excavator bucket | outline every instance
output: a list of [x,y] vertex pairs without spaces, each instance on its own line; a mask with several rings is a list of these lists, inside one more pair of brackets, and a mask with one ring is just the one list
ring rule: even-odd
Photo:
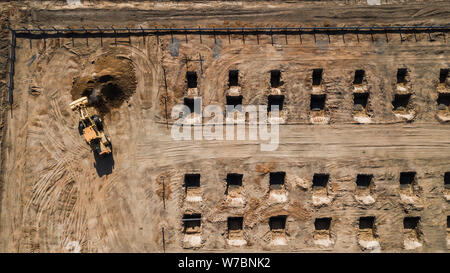
[[71,103],[70,102],[70,106],[71,110],[77,110],[78,108],[85,107],[88,105],[88,98],[86,97],[81,97],[81,98],[76,100]]

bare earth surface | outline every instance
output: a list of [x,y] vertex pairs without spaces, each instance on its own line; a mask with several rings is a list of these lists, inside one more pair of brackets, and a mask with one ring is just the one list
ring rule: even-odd
[[[211,36],[185,35],[119,38],[116,45],[114,38],[89,39],[60,39],[32,40],[18,38],[16,50],[14,104],[3,108],[1,149],[0,252],[163,252],[162,231],[164,226],[166,251],[208,251],[241,252],[263,251],[390,252],[448,252],[447,217],[450,213],[450,194],[444,186],[444,173],[450,171],[450,124],[441,120],[447,115],[437,110],[439,70],[450,66],[449,35],[417,33],[416,37],[412,34],[390,34],[388,43],[383,35],[359,35],[333,36],[319,35],[303,35],[301,44],[298,35],[274,35],[274,46],[269,35],[246,35],[244,44],[241,34]],[[363,0],[351,5],[349,1],[291,2],[275,1],[147,3],[143,2],[114,4],[96,1],[78,6],[67,6],[64,1],[5,3],[0,5],[12,28],[43,26],[72,27],[116,26],[121,27],[271,26],[416,25],[446,25],[450,20],[450,1],[382,1],[383,5],[369,6]],[[225,105],[229,71],[238,68],[243,104],[265,105],[270,91],[270,70],[277,69],[282,73],[281,93],[285,95],[279,148],[272,152],[261,152],[259,141],[174,141],[171,136],[171,110],[174,104],[182,103],[187,91],[185,77],[187,71],[197,71],[199,92],[205,106],[211,104]],[[113,155],[105,159],[95,157],[78,132],[78,115],[70,110],[69,103],[87,91],[102,90],[108,83],[119,87],[121,93],[112,99],[103,93],[104,104],[91,108],[102,116],[113,146]],[[323,90],[327,94],[325,116],[329,117],[329,124],[310,124],[311,75],[314,68],[323,68]],[[358,124],[353,117],[352,77],[358,68],[366,71],[365,85],[370,93],[368,108],[369,124]],[[392,112],[397,68],[408,68],[408,87],[411,91],[412,120],[408,122]],[[187,246],[181,219],[186,212],[201,214],[200,246]],[[226,197],[226,173],[243,173],[242,203],[235,208]],[[243,216],[243,246],[233,246],[228,243],[227,220],[228,216]],[[184,185],[185,173],[201,173],[200,202],[187,202]],[[287,215],[285,233],[286,245],[277,245],[269,228],[269,216]],[[269,172],[286,172],[285,201],[269,193]],[[369,198],[357,194],[355,179],[361,173],[374,175]],[[311,188],[314,173],[329,173],[330,179],[323,199]],[[399,184],[400,172],[417,172],[412,194],[403,194]],[[314,235],[314,220],[323,217],[332,218],[329,234]],[[374,236],[361,231],[358,226],[359,217],[375,216]],[[403,219],[408,216],[421,216],[416,235],[404,229]],[[378,241],[379,247],[364,249],[362,241]],[[408,249],[417,238],[421,247]],[[316,243],[315,238],[329,238]],[[7,95],[2,87],[2,100]],[[319,205],[313,200],[325,200]]]

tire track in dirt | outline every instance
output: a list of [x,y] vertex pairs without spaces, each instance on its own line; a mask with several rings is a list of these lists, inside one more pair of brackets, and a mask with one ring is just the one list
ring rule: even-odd
[[[48,90],[50,93],[44,93],[48,105],[50,105],[48,114],[35,116],[36,122],[30,123],[28,130],[29,139],[40,144],[41,149],[40,155],[51,159],[45,163],[37,175],[38,179],[32,184],[31,195],[24,208],[24,226],[30,226],[24,230],[27,243],[24,247],[30,252],[49,251],[86,251],[87,230],[86,219],[87,211],[93,208],[89,206],[92,193],[91,184],[82,181],[86,178],[81,175],[83,171],[79,164],[84,158],[92,156],[89,149],[78,135],[75,130],[70,130],[66,124],[75,124],[74,115],[63,116],[60,105],[69,104],[61,100],[60,92]],[[45,238],[54,238],[56,234],[60,239],[58,244]],[[75,242],[73,249],[67,249],[68,244]],[[44,224],[50,222],[55,224],[50,227]],[[53,130],[46,129],[51,127]]]

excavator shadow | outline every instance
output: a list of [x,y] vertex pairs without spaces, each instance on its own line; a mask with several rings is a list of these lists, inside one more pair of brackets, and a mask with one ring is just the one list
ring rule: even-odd
[[96,169],[98,176],[101,177],[104,175],[108,175],[111,174],[114,168],[114,162],[113,153],[105,154],[101,156],[96,152],[94,152],[94,157],[95,161],[94,166]]

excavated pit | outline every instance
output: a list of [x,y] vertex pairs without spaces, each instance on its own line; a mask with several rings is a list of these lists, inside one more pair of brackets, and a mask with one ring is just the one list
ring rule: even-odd
[[365,76],[365,70],[356,70],[355,72],[353,84],[358,85],[358,84],[362,84]]
[[94,107],[101,114],[109,113],[112,108],[118,108],[134,94],[136,87],[136,80],[134,68],[132,62],[128,59],[122,57],[118,57],[114,54],[106,54],[99,57],[86,65],[86,68],[81,75],[74,79],[71,93],[73,101],[83,96],[88,97],[88,105]]

